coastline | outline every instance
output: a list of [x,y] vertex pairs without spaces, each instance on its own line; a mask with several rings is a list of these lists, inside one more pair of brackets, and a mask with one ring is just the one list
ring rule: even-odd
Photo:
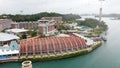
[[45,61],[56,60],[68,58],[76,56],[84,55],[89,53],[93,51],[97,48],[102,45],[102,41],[97,41],[96,43],[87,48],[80,50],[80,49],[76,51],[65,53],[53,55],[45,56],[41,57],[37,56],[29,58],[23,58],[19,59],[18,57],[11,57],[13,58],[4,59],[0,60],[0,63],[11,62],[21,62],[26,60],[37,61]]

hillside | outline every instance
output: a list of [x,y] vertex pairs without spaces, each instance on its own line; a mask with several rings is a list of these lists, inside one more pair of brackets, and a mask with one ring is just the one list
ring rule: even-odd
[[63,17],[63,21],[67,22],[68,21],[73,21],[79,18],[82,18],[78,15],[72,14],[61,14],[52,12],[50,13],[46,12],[42,12],[40,13],[28,15],[22,15],[18,14],[16,15],[6,14],[0,15],[0,19],[9,18],[7,19],[12,19],[14,21],[19,21],[17,22],[22,21],[37,21],[37,20],[42,18],[43,17],[55,17],[62,16]]
[[105,22],[101,21],[103,22],[99,22],[98,20],[89,18],[87,18],[83,21],[78,21],[78,23],[77,21],[78,25],[82,26],[80,25],[87,26],[92,28],[96,28],[98,26],[104,30],[106,30],[108,27]]

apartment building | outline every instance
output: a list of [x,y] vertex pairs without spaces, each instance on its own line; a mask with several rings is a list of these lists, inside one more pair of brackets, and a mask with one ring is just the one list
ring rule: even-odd
[[26,29],[30,28],[34,28],[38,27],[38,22],[36,21],[34,22],[14,22],[11,24],[11,28],[28,28]]
[[55,23],[62,22],[62,17],[44,17],[39,20],[34,22],[13,22],[11,25],[12,28],[36,28],[37,26],[38,30],[38,34],[39,33],[46,35],[49,35],[54,34],[55,30],[56,30],[55,25]]
[[10,28],[13,21],[10,19],[0,19],[0,31],[1,31],[5,29]]
[[53,20],[49,21],[50,20],[39,20],[38,23],[39,21],[38,30],[39,30],[38,33],[43,33],[41,34],[47,35],[54,34],[54,33],[56,29],[55,28],[55,23],[57,23]]

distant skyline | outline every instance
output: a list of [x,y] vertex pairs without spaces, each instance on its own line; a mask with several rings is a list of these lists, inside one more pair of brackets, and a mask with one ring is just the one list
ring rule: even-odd
[[[99,0],[0,0],[0,14],[33,14],[41,12],[55,12],[65,14],[71,13],[76,14],[98,14],[99,12],[100,4]],[[119,8],[120,4],[119,5],[120,1],[120,0],[105,0],[103,3],[103,13],[105,14],[116,13],[120,13],[120,6]]]

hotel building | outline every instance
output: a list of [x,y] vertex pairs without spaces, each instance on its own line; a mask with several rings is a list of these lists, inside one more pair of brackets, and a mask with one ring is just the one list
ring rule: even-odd
[[11,24],[11,28],[28,28],[26,29],[30,28],[34,28],[38,27],[38,22],[37,21],[35,22],[14,22]]
[[26,29],[31,28],[38,28],[38,33],[46,35],[46,36],[54,34],[55,30],[56,31],[55,27],[55,23],[60,22],[62,22],[62,18],[60,17],[43,17],[42,19],[34,22],[14,22],[11,24],[11,28],[28,28]]
[[10,19],[0,19],[0,31],[2,31],[3,30],[11,27],[12,20]]
[[53,20],[49,21],[50,20],[39,20],[38,31],[39,29],[38,33],[43,33],[41,34],[47,35],[54,34],[54,33],[56,29],[55,28],[55,23],[57,23]]

